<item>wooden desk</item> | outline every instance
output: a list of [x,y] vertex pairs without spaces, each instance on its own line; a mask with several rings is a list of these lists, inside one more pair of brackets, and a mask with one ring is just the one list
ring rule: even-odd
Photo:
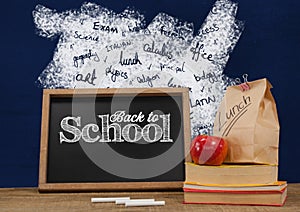
[[[135,211],[204,211],[208,212],[213,211],[243,211],[280,211],[293,212],[300,211],[300,184],[288,184],[288,197],[285,206],[281,207],[259,206],[243,206],[221,205],[198,205],[182,204],[183,198],[183,192],[130,192],[82,193],[39,193],[36,188],[0,188],[0,211],[2,212],[25,211],[29,211],[31,212],[38,211],[44,212],[51,211],[59,212],[68,211]],[[109,197],[109,196],[113,197],[120,196],[129,196],[132,198],[154,198],[157,200],[166,200],[166,206],[140,207],[134,207],[126,208],[122,205],[116,205],[113,203],[91,203],[91,197]]]

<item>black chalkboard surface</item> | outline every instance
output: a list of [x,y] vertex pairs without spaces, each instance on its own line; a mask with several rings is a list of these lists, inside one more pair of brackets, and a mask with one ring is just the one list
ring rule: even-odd
[[188,95],[188,89],[182,88],[159,88],[151,89],[134,88],[130,89],[44,89],[43,101],[39,187],[39,191],[58,191],[123,190],[172,189],[181,189],[185,177],[184,163],[188,154],[190,135],[190,129]]

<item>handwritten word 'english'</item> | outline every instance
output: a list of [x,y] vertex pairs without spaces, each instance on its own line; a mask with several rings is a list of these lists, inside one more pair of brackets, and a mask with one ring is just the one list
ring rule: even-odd
[[153,40],[152,45],[151,45],[147,43],[143,46],[143,49],[145,52],[152,53],[167,57],[168,59],[172,59],[172,57],[173,57],[171,52],[166,50],[167,48],[166,44],[164,43],[161,49],[156,48],[155,46],[155,42]]
[[75,68],[76,67],[78,67],[79,63],[78,65],[78,60],[82,61],[81,62],[81,64],[84,64],[84,60],[86,59],[90,59],[93,58],[95,62],[99,62],[100,60],[100,59],[95,51],[95,53],[92,53],[91,49],[90,48],[88,53],[77,56],[74,56],[73,59]]

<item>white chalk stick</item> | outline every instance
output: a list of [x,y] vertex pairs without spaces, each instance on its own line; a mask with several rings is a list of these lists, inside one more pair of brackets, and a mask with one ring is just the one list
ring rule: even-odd
[[119,199],[114,202],[117,204],[125,204],[125,203],[130,201],[131,202],[153,202],[156,200],[154,199]]
[[132,201],[129,201],[125,202],[125,207],[143,206],[161,206],[165,205],[165,201],[152,201],[154,202],[148,201],[142,202],[134,201],[130,202]]
[[131,198],[129,197],[108,197],[106,198],[91,198],[91,202],[96,203],[112,202],[115,202],[117,200],[122,200],[120,199],[124,200],[128,200]]

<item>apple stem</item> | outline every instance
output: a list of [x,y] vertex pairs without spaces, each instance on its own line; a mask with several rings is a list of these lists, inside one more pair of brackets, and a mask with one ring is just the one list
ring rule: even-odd
[[212,134],[212,129],[210,128],[208,128],[207,131],[208,136],[211,136]]

